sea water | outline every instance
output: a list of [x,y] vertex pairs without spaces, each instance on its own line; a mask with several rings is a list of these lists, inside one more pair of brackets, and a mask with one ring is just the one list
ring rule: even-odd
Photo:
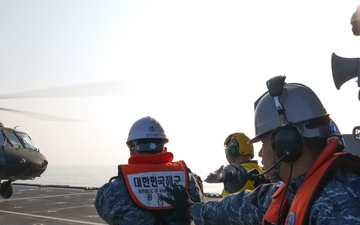
[[[98,188],[109,181],[111,177],[117,176],[117,166],[109,165],[98,166],[86,165],[49,165],[45,172],[39,177],[38,177],[33,180],[18,180],[13,183],[21,183],[43,185],[56,185],[78,187]],[[220,194],[222,189],[223,185],[222,183],[214,184],[210,184],[203,181],[204,191],[206,193],[211,193]],[[209,172],[207,171],[192,171],[199,175],[203,180]]]

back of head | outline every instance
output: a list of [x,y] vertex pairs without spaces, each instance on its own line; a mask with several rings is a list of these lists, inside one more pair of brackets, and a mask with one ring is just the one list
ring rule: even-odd
[[359,12],[360,5],[358,5],[357,8],[357,10],[353,13],[351,18],[350,23],[353,24],[357,23],[359,20],[359,16],[358,12]]
[[251,159],[254,157],[254,151],[253,144],[248,143],[250,138],[243,133],[234,133],[232,134],[231,134],[226,138],[224,142],[225,150],[226,153],[233,157],[237,157],[239,155],[249,155]]
[[352,31],[355,36],[360,36],[360,28],[359,17],[360,19],[359,14],[359,8],[360,4],[357,8],[357,10],[352,14],[351,18],[350,23],[352,26]]
[[163,128],[159,122],[151,117],[147,116],[138,120],[131,126],[126,143],[128,147],[133,149],[138,152],[155,153],[162,152],[164,149],[164,144],[168,142],[165,132]]
[[350,23],[353,24],[355,24],[358,20],[357,12],[358,11],[354,12],[351,18],[351,19]]

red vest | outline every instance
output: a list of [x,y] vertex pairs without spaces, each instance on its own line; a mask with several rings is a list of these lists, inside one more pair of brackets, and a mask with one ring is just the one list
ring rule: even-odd
[[[351,171],[359,172],[358,165],[356,170],[352,165],[356,165],[360,158],[356,156],[346,153],[334,153],[338,142],[338,138],[334,138],[326,147],[316,160],[307,173],[304,181],[297,192],[291,205],[289,205],[287,194],[285,194],[279,219],[279,224],[288,224],[295,225],[308,224],[309,214],[311,206],[316,197],[316,193],[321,190],[321,184],[326,183],[327,179],[341,166],[343,169]],[[276,192],[272,196],[273,200],[263,218],[263,224],[276,224],[279,211],[280,204],[286,185],[283,183]],[[335,159],[337,163],[333,163]]]
[[173,156],[171,152],[165,152],[163,153],[140,155],[136,155],[129,158],[129,164],[125,165],[119,165],[119,171],[121,170],[128,190],[131,197],[135,203],[144,208],[152,210],[163,210],[172,208],[172,206],[157,197],[162,194],[166,196],[167,192],[164,187],[174,184],[182,184],[188,191],[188,177],[187,168],[184,161],[172,162]]

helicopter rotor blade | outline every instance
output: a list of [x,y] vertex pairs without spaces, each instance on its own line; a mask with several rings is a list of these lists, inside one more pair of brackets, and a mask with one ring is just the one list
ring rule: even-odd
[[56,116],[44,114],[31,112],[19,110],[4,108],[0,108],[0,110],[5,111],[11,112],[14,113],[23,114],[23,115],[37,119],[49,121],[65,121],[78,122],[82,120],[77,120],[69,118]]
[[136,81],[109,81],[105,82],[101,82],[83,84],[64,86],[56,87],[37,90],[31,91],[19,92],[10,94],[0,95],[0,99],[21,98],[26,98],[61,97],[79,97],[102,96],[110,96],[125,95],[131,93],[136,93],[137,88],[141,88],[142,82]]
[[[115,96],[131,94],[136,94],[138,89],[145,88],[148,82],[131,80],[122,81],[116,80],[114,81],[110,81],[90,83],[81,84],[55,87],[30,91],[18,92],[10,94],[4,94],[0,95],[0,99],[6,99],[29,98],[41,98],[64,97],[84,97],[107,96]],[[37,119],[51,121],[82,121],[69,118],[37,113],[25,111],[6,108],[0,108],[0,110],[5,111],[21,114],[30,117]]]

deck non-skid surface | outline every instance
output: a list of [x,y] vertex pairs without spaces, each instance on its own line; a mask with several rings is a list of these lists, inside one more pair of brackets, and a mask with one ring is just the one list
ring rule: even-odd
[[[95,189],[88,189],[84,187],[77,187],[50,185],[46,186],[21,184],[13,183],[13,195],[8,199],[2,199],[0,196],[0,224],[9,225],[77,225],[82,224],[95,225],[106,224],[98,215],[94,207],[94,201],[97,190]],[[205,201],[210,201],[219,200],[218,195],[206,194]]]
[[49,187],[25,185],[13,185],[13,194],[11,198],[7,199],[0,199],[0,223],[5,225],[57,225],[62,224],[71,225],[86,224],[91,225],[106,224],[98,215],[94,207],[94,199],[96,195],[96,190],[88,190],[80,188]]

